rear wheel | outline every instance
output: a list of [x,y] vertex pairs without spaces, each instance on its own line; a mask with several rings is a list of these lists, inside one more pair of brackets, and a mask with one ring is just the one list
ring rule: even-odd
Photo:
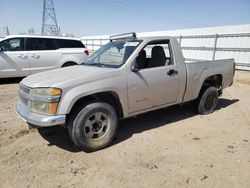
[[79,111],[75,113],[75,115],[69,123],[68,128],[69,134],[71,138],[75,145],[86,151],[93,151],[104,148],[106,146],[112,141],[115,135],[117,128],[118,120],[116,112],[112,106],[106,103],[98,102],[92,103],[87,105]]
[[216,87],[212,86],[209,87],[205,89],[202,89],[202,90],[196,102],[196,108],[198,113],[203,115],[208,114],[213,112],[217,106],[218,98],[218,92]]

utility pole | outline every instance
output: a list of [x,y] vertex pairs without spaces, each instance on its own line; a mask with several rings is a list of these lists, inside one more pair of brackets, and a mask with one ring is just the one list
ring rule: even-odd
[[43,0],[43,12],[42,29],[41,34],[44,35],[48,35],[59,36],[60,34],[60,32],[57,24],[56,15],[54,7],[53,0]]

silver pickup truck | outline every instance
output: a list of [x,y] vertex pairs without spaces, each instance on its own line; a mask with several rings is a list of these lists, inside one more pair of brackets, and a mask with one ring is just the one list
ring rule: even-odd
[[214,111],[217,105],[218,98],[222,93],[224,88],[232,86],[235,68],[235,64],[233,59],[218,60],[214,61],[185,62],[179,43],[175,38],[169,37],[136,37],[135,33],[130,34],[118,35],[110,37],[110,42],[102,47],[85,60],[82,65],[64,68],[59,70],[54,70],[29,76],[21,81],[19,88],[19,92],[20,100],[17,104],[17,112],[29,125],[37,127],[43,127],[59,125],[63,125],[67,127],[70,136],[74,144],[86,151],[92,151],[100,149],[108,145],[114,137],[118,126],[118,120],[162,108],[191,101],[193,101],[199,114],[208,114]]

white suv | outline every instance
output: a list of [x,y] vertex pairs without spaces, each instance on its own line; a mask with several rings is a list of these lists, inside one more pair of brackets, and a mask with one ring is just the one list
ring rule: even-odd
[[84,59],[89,55],[89,51],[85,47],[83,43],[78,39],[63,37],[38,36],[14,35],[10,35],[5,38],[0,40],[0,78],[15,77],[21,77],[29,75],[35,73],[52,69],[75,65],[83,63]]

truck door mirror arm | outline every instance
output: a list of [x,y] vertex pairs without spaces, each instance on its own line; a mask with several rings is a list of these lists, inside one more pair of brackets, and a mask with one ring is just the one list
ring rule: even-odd
[[132,63],[131,67],[131,71],[134,72],[138,72],[139,70],[139,66],[136,60]]

